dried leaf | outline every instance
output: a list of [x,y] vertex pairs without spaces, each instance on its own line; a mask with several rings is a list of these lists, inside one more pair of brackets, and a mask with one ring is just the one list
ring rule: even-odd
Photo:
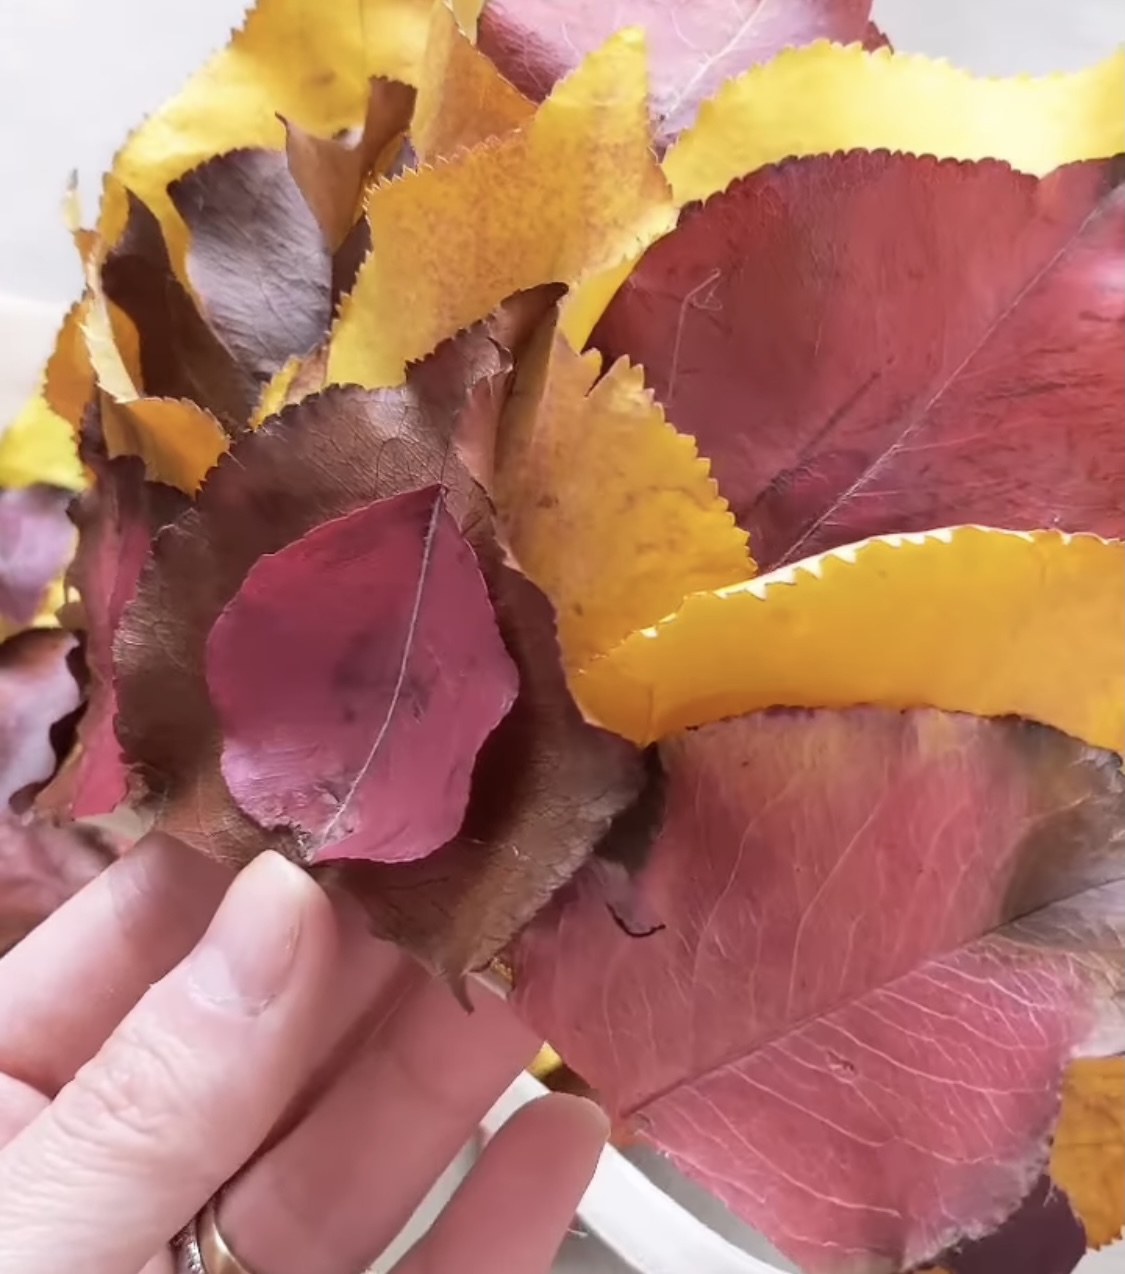
[[444,506],[439,487],[430,487],[372,503],[307,532],[300,540],[258,560],[211,630],[205,656],[208,687],[223,734],[222,774],[234,799],[258,824],[296,829],[311,862],[351,859],[396,862],[424,857],[456,835],[464,818],[474,761],[481,746],[513,704],[519,679],[502,643],[477,560]]
[[592,718],[644,744],[686,727],[771,706],[844,707],[862,702],[900,708],[930,706],[988,716],[1019,715],[1057,727],[1094,745],[1125,752],[1125,684],[1120,655],[1125,636],[1124,545],[1050,532],[1028,534],[964,527],[922,536],[889,536],[831,552],[734,587],[689,597],[676,615],[630,639],[574,679],[575,691]]
[[524,358],[499,432],[492,492],[503,540],[522,570],[546,593],[556,610],[565,666],[578,669],[635,631],[670,614],[689,593],[742,581],[753,572],[744,534],[737,529],[691,439],[677,433],[644,387],[642,371],[621,360],[599,380],[601,361],[595,351],[580,357],[548,323]]
[[411,118],[415,97],[415,89],[395,81],[374,77],[370,85],[366,116],[362,128],[336,137],[319,137],[286,120],[286,150],[289,170],[306,203],[314,215],[330,252],[334,253],[341,247],[359,216],[365,183],[370,175],[382,173],[388,167]]
[[0,623],[20,627],[30,625],[42,609],[49,587],[62,575],[73,551],[76,536],[67,516],[70,493],[44,486],[29,486],[18,489],[0,491]]
[[[520,132],[377,187],[369,197],[367,212],[373,243],[394,243],[394,252],[375,251],[367,258],[332,334],[328,382],[378,386],[400,384],[407,363],[429,354],[442,341],[492,312],[509,294],[551,282],[570,283],[609,267],[672,226],[673,214],[666,184],[650,151],[645,101],[645,45],[638,31],[624,31],[594,53],[558,88]],[[526,215],[533,204],[539,215]]]
[[1068,1070],[1063,1084],[1062,1111],[1055,1133],[1050,1162],[1050,1178],[1064,1192],[1084,1227],[1088,1245],[1097,1249],[1119,1238],[1125,1225],[1125,1057],[1074,1061]]
[[477,48],[463,30],[452,10],[440,1],[433,6],[430,29],[420,69],[418,96],[410,131],[412,143],[420,160],[429,163],[452,155],[459,149],[473,147],[491,138],[501,137],[525,124],[534,113],[534,105],[500,74],[493,62]]
[[87,300],[82,298],[70,307],[57,334],[54,348],[45,368],[43,386],[43,397],[51,410],[68,422],[76,436],[80,429],[84,414],[95,393],[95,378],[83,332],[88,306]]
[[763,570],[872,535],[976,522],[1022,530],[1049,527],[1119,536],[1125,532],[1120,495],[1125,474],[1120,425],[1124,370],[1117,355],[1125,295],[1118,283],[1124,207],[1115,165],[1079,164],[1039,181],[998,164],[965,165],[886,154],[853,153],[800,160],[753,175],[684,217],[675,234],[654,245],[610,306],[593,339],[607,357],[638,361],[671,419],[695,437]]
[[702,105],[697,122],[669,149],[662,166],[680,204],[708,198],[750,172],[792,157],[855,150],[884,150],[963,160],[1002,159],[1018,170],[1039,176],[1076,161],[1109,158],[1125,150],[1125,120],[1119,106],[1125,90],[1125,51],[1078,72],[1033,78],[1025,75],[1002,78],[977,77],[944,61],[882,49],[872,54],[857,44],[846,47],[822,41],[803,48],[785,50],[768,63],[725,82],[714,97]]
[[68,665],[67,657],[77,644],[75,636],[56,630],[28,630],[0,644],[0,808],[6,812],[13,797],[48,782],[59,764],[51,734],[53,727],[79,708],[81,693]]
[[610,7],[591,0],[490,0],[484,11],[479,29],[479,45],[513,83],[533,100],[542,100],[561,77],[617,30],[633,23],[643,27],[651,43],[651,106],[660,142],[666,143],[690,123],[703,100],[711,96],[725,81],[755,64],[768,60],[785,47],[825,39],[846,43],[864,37],[871,4],[866,0],[703,0],[686,7],[663,0],[620,0]]
[[0,488],[9,489],[26,487],[41,483],[70,490],[80,489],[84,485],[85,477],[77,458],[77,452],[72,430],[68,422],[56,413],[40,392],[30,398],[18,414],[0,434]]
[[961,1240],[991,1231],[1016,1208],[1042,1174],[1065,1066],[1073,1056],[1096,1055],[1120,1036],[1125,970],[1125,877],[1120,811],[1125,785],[1118,759],[1041,726],[920,710],[905,714],[866,708],[840,712],[775,711],[712,725],[664,743],[668,812],[640,885],[666,927],[646,939],[629,939],[613,921],[597,891],[578,888],[523,936],[514,957],[517,1003],[605,1102],[811,1274],[910,1270]]

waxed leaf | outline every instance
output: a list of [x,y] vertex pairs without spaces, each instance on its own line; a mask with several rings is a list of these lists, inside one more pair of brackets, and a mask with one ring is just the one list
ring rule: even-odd
[[78,708],[82,695],[66,660],[77,644],[76,637],[58,630],[29,630],[11,637],[0,646],[0,809],[7,810],[12,798],[47,782],[54,773],[59,761],[52,739],[52,729]]
[[305,853],[312,862],[359,858],[388,863],[424,857],[453,837],[463,821],[477,751],[516,699],[518,676],[500,637],[479,565],[442,501],[440,488],[430,487],[375,502],[309,531],[302,538],[257,562],[210,632],[206,658],[207,682],[223,734],[222,772],[228,788],[243,810],[265,827],[286,826],[303,833]]
[[1120,656],[1125,639],[1125,544],[1051,532],[1032,534],[964,527],[920,536],[888,536],[834,551],[724,590],[692,595],[674,616],[629,639],[573,679],[575,691],[590,717],[644,744],[690,726],[771,706],[843,707],[864,702],[902,708],[926,705],[987,716],[1020,715],[1057,727],[1098,746],[1125,752],[1125,677]]
[[47,819],[18,819],[9,814],[0,816],[0,956],[110,864],[118,848],[109,837],[92,827],[56,825]]
[[699,107],[726,79],[774,56],[783,47],[827,39],[845,43],[864,38],[871,4],[866,0],[798,0],[793,4],[770,0],[702,0],[687,7],[662,0],[621,0],[610,7],[593,0],[492,0],[483,10],[478,37],[480,46],[512,82],[530,98],[541,101],[556,82],[615,31],[634,24],[644,27],[651,46],[651,108],[659,141],[666,143],[690,123]]
[[[407,363],[426,356],[442,341],[491,313],[509,294],[547,283],[571,283],[615,264],[673,224],[674,216],[666,183],[651,152],[645,104],[644,37],[632,29],[620,33],[587,58],[518,132],[376,187],[368,198],[367,215],[373,243],[394,243],[394,251],[373,251],[366,259],[331,335],[328,382],[383,386],[400,384]],[[526,214],[531,203],[538,209],[535,218]]]
[[[209,326],[236,361],[241,371],[258,384],[273,375],[291,357],[307,354],[327,334],[332,304],[332,255],[313,214],[290,173],[284,153],[260,149],[222,154],[186,174],[170,187],[169,195],[191,233],[186,272]],[[234,423],[245,424],[249,408]],[[207,405],[207,399],[193,393],[195,400]]]
[[66,515],[71,493],[46,486],[29,486],[0,492],[0,626],[26,627],[40,613],[49,588],[62,574],[72,554],[76,535]]
[[785,50],[770,62],[729,81],[702,107],[696,124],[679,138],[662,163],[679,203],[709,198],[743,175],[791,157],[851,150],[885,150],[966,160],[1001,159],[1024,172],[1042,177],[1058,167],[1081,160],[1108,158],[1125,150],[1125,121],[1119,108],[1125,88],[1125,51],[1075,73],[1044,76],[976,77],[941,60],[822,42],[802,48]]
[[1019,1205],[1043,1172],[1065,1067],[1072,1057],[1114,1050],[1120,1040],[1125,869],[1120,852],[1120,803],[1125,789],[1118,759],[1043,726],[921,710],[907,713],[861,708],[842,712],[777,711],[738,718],[675,737],[660,747],[668,783],[665,821],[641,876],[641,889],[666,927],[642,940],[625,936],[596,892],[577,887],[522,936],[515,957],[516,1001],[605,1102],[811,1274],[913,1268],[962,1240],[995,1230]]
[[1125,472],[1120,430],[1124,374],[1118,351],[1125,293],[1120,286],[1123,204],[1114,164],[1077,164],[1038,180],[994,163],[966,165],[908,156],[856,153],[799,160],[761,171],[686,214],[676,232],[653,246],[614,300],[593,338],[606,357],[637,360],[675,425],[695,437],[764,570],[870,535],[974,522],[1018,529],[1051,527],[1116,536],[1124,532],[1120,494]]
[[360,214],[364,186],[369,177],[388,168],[395,149],[410,121],[415,99],[414,88],[378,76],[371,81],[366,115],[361,128],[335,137],[319,137],[286,120],[286,154],[290,173],[315,218],[330,252],[336,252],[344,242]]
[[690,438],[677,434],[644,386],[642,370],[620,360],[599,379],[600,359],[595,351],[580,357],[548,323],[524,358],[497,435],[491,488],[503,541],[523,571],[542,588],[555,607],[565,665],[579,668],[635,631],[670,614],[689,592],[740,582],[753,572],[745,542]]

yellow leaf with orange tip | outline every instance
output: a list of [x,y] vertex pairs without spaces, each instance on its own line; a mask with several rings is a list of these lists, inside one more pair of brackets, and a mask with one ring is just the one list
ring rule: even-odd
[[1125,1224],[1125,1057],[1114,1057],[1103,1059],[1080,1059],[1069,1065],[1064,1081],[1061,1113],[1055,1132],[1050,1161],[1050,1176],[1063,1191],[1086,1230],[1088,1246],[1098,1249],[1120,1237]]
[[1015,714],[1056,727],[1093,745],[1125,752],[1125,544],[1095,537],[1051,532],[1019,533],[968,526],[924,534],[884,536],[814,557],[736,586],[689,597],[676,614],[630,638],[571,679],[572,688],[590,718],[642,744],[693,725],[776,706],[831,707],[872,704],[895,708],[926,706],[987,716]]
[[665,156],[664,169],[680,205],[720,192],[738,177],[788,157],[857,149],[881,149],[963,160],[998,159],[1032,175],[1043,175],[1064,164],[1115,155],[1125,149],[1125,51],[1079,72],[1041,77],[977,78],[944,62],[882,48],[869,53],[859,45],[839,46],[822,41],[789,50],[727,82],[713,98],[703,103],[696,122],[680,136]]
[[[362,123],[367,107],[369,78],[376,75],[415,84],[427,34],[432,0],[343,0],[338,4],[314,0],[261,0],[226,46],[193,75],[181,92],[144,121],[128,139],[114,161],[113,174],[154,211],[164,229],[173,263],[181,272],[188,234],[166,193],[168,184],[211,156],[241,147],[283,148],[286,136],[279,114],[309,132],[325,136]],[[114,242],[124,225],[126,208],[120,194],[108,190],[99,227],[107,241]]]
[[521,569],[547,594],[555,608],[564,663],[575,669],[616,645],[630,633],[667,615],[691,592],[743,580],[753,569],[745,534],[737,526],[692,438],[676,432],[644,384],[642,369],[622,358],[598,381],[601,361],[596,351],[580,356],[547,324],[526,353],[497,438],[492,493],[503,540]]
[[55,412],[42,394],[38,393],[28,400],[0,437],[0,489],[46,484],[72,490],[81,489],[85,484],[85,473],[78,456],[75,435],[68,421]]
[[411,141],[420,160],[427,163],[453,154],[459,149],[474,146],[489,138],[502,136],[523,125],[535,112],[534,104],[505,79],[491,61],[476,48],[451,9],[439,0],[434,6],[429,35],[419,74],[418,95],[411,130]]
[[354,383],[373,388],[401,384],[407,363],[425,356],[445,339],[488,314],[510,294],[549,282],[573,283],[609,268],[672,226],[674,218],[669,189],[650,150],[645,50],[642,33],[629,29],[614,36],[559,85],[520,131],[374,188],[367,204],[373,244],[394,243],[394,250],[369,254],[332,334],[328,383]]

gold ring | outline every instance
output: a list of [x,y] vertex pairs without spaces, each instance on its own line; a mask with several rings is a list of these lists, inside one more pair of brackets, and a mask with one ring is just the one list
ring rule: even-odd
[[255,1274],[236,1255],[220,1231],[217,1222],[217,1200],[213,1197],[198,1215],[194,1228],[194,1237],[202,1274]]

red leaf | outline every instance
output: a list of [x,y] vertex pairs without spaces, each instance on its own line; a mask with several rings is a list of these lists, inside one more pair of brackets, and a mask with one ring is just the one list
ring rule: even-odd
[[764,570],[870,535],[977,522],[1019,530],[1052,527],[1121,536],[1125,455],[1120,428],[1125,387],[1120,348],[1125,299],[1121,258],[1124,205],[1113,164],[1075,165],[1039,181],[992,162],[970,165],[882,153],[857,152],[795,161],[751,175],[685,216],[676,232],[653,246],[609,310],[593,339],[610,356],[638,360],[676,426],[695,436]]
[[961,1240],[993,1230],[1015,1209],[1042,1173],[1064,1066],[1073,1056],[1119,1049],[1124,904],[1119,816],[1125,784],[1117,759],[1040,725],[938,713],[856,709],[845,712],[774,712],[721,723],[666,742],[667,816],[641,880],[645,897],[667,928],[632,940],[613,922],[597,888],[581,888],[522,937],[516,956],[517,1000],[566,1061],[685,1170],[729,1204],[810,1274],[909,1269]]
[[991,1235],[942,1256],[941,1263],[946,1274],[993,1274],[997,1271],[1016,1271],[1020,1274],[1068,1274],[1076,1268],[1086,1253],[1087,1243],[1084,1228],[1074,1213],[1064,1193],[1054,1188],[1049,1176],[1044,1175],[1016,1211]]
[[534,101],[543,100],[558,80],[574,70],[581,60],[621,28],[636,25],[645,29],[650,61],[650,100],[660,142],[665,145],[693,121],[699,106],[728,79],[771,57],[783,48],[825,39],[847,44],[865,38],[871,0],[699,0],[689,5],[670,0],[620,0],[612,6],[593,0],[490,0],[481,17],[478,44],[512,83]]
[[75,711],[82,697],[66,658],[78,642],[71,634],[56,630],[26,630],[0,645],[0,809],[6,810],[15,794],[50,780],[59,762],[51,736],[51,728]]
[[43,920],[112,861],[116,848],[107,836],[92,827],[58,827],[46,820],[20,821],[8,815],[0,817],[0,956]]
[[440,488],[432,487],[379,501],[314,529],[282,551],[259,559],[211,631],[207,647],[207,681],[224,735],[222,769],[227,786],[244,811],[265,826],[295,827],[315,840],[312,862],[354,857],[391,863],[426,856],[456,834],[464,818],[473,763],[481,745],[513,704],[519,679],[501,640],[477,560],[442,502]]
[[264,383],[292,357],[309,353],[327,333],[332,311],[332,257],[316,219],[290,173],[284,153],[259,149],[245,149],[217,155],[169,185],[169,195],[192,235],[187,264],[190,281],[208,321],[245,373]]
[[66,514],[71,494],[43,486],[0,491],[0,614],[14,625],[27,625],[33,620],[42,605],[47,588],[63,571],[73,551],[74,531]]

